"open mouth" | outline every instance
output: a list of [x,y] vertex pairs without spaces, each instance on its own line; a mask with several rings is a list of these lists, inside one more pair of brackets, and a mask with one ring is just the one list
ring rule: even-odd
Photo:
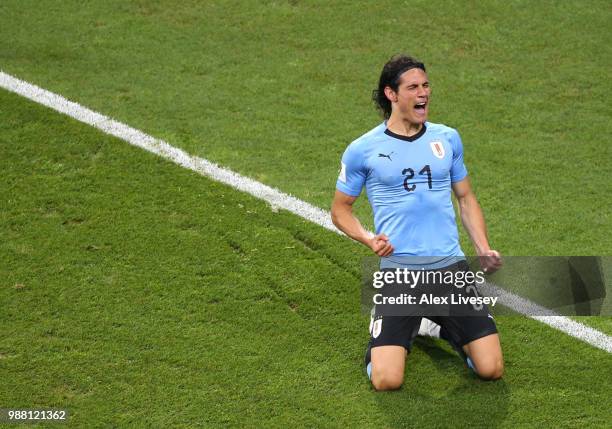
[[427,103],[426,102],[422,102],[420,103],[416,103],[414,107],[416,111],[420,113],[424,113],[426,108]]

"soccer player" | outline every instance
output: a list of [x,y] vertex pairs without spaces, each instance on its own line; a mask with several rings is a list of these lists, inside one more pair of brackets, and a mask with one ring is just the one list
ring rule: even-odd
[[[500,253],[490,248],[482,211],[472,190],[464,163],[462,142],[457,131],[449,126],[427,122],[431,90],[424,64],[407,55],[396,55],[384,65],[373,99],[385,118],[382,123],[351,143],[344,152],[331,211],[333,223],[344,233],[367,246],[381,258],[381,269],[390,268],[468,270],[459,241],[450,190],[457,199],[461,220],[475,248],[483,271],[493,272],[502,266]],[[366,358],[366,368],[375,390],[394,390],[402,386],[406,357],[423,319],[418,316],[382,316],[374,314]],[[431,317],[440,326],[439,335],[450,343],[480,378],[488,380],[499,379],[503,373],[503,357],[494,319],[486,312],[480,315]],[[364,187],[373,210],[376,235],[369,234],[352,212],[352,207]],[[410,257],[428,257],[425,265],[410,264]]]

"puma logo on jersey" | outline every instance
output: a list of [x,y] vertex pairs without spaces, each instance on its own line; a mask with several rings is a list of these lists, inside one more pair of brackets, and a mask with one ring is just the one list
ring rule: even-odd
[[378,157],[384,158],[388,158],[391,162],[392,161],[391,156],[394,152],[392,152],[387,155],[383,154],[384,153],[380,153],[379,152]]

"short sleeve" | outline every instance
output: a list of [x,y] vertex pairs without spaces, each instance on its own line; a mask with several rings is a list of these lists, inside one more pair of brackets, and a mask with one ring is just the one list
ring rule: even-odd
[[463,148],[462,142],[459,133],[454,129],[451,134],[451,143],[453,155],[452,163],[450,173],[451,179],[451,183],[458,182],[464,179],[468,174],[467,170],[464,163]]
[[364,161],[363,154],[359,151],[357,146],[353,143],[347,147],[342,157],[340,173],[337,180],[336,189],[348,195],[356,197],[360,195],[362,189],[365,183],[366,177],[366,172],[363,161]]

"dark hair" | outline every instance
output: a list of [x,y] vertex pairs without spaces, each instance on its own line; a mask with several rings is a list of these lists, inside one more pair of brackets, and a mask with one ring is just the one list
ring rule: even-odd
[[387,86],[396,91],[398,90],[400,76],[405,72],[416,67],[426,72],[425,65],[414,58],[403,54],[398,54],[391,57],[387,63],[383,67],[379,80],[378,88],[373,91],[372,98],[385,119],[389,119],[392,110],[391,106],[391,102],[385,95],[384,90]]

